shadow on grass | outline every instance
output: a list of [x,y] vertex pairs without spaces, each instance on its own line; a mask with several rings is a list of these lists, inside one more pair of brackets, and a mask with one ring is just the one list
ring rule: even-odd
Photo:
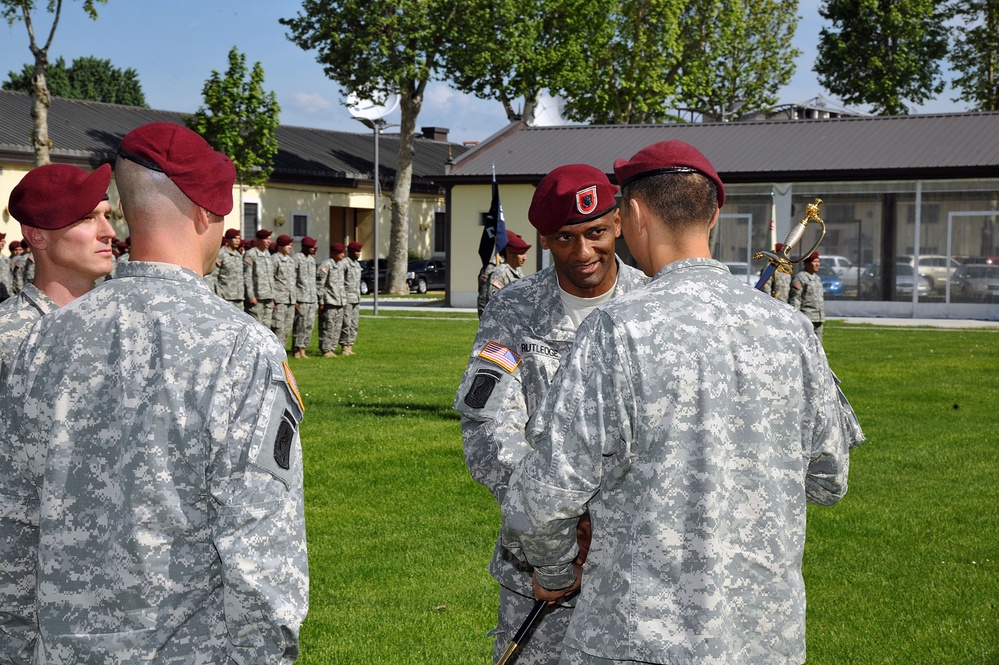
[[460,415],[449,406],[409,403],[383,404],[376,404],[360,402],[344,402],[342,406],[354,411],[369,415],[380,417],[410,417],[416,415],[429,417],[447,421],[456,421],[460,419]]

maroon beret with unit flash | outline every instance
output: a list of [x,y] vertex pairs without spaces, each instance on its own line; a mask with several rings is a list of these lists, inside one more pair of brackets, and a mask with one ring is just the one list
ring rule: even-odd
[[347,248],[353,251],[359,252],[363,248],[363,244],[359,243],[357,241],[348,243]]
[[265,229],[261,229],[256,232],[255,237],[258,240],[265,240],[269,238],[273,233],[269,230]]
[[340,243],[334,243],[330,245],[330,249],[331,253],[343,253],[346,251],[346,247]]
[[167,122],[155,122],[138,127],[127,134],[122,140],[118,150],[120,156],[152,170],[163,172],[191,201],[218,216],[226,216],[233,208],[232,190],[236,179],[236,171],[228,157],[216,151],[197,133],[183,126]]
[[507,239],[506,251],[515,254],[525,254],[531,247],[531,245],[526,244],[522,237],[512,231],[508,230],[506,231]]
[[614,210],[618,206],[615,197],[618,190],[603,172],[587,164],[571,164],[556,168],[543,178],[534,193],[528,214],[530,223],[543,235],[550,235],[564,226],[582,223],[602,216]]
[[241,236],[240,230],[235,228],[231,228],[226,230],[224,235],[225,239],[233,239]]
[[316,239],[310,236],[305,236],[301,241],[301,246],[304,248],[309,248],[316,247],[317,243]]
[[74,166],[62,164],[49,164],[38,167],[27,173],[11,191],[8,208],[14,219],[27,226],[48,230],[62,229],[88,216],[106,198],[111,176],[111,167],[107,163],[90,173]]
[[278,237],[276,242],[278,247],[288,246],[292,244],[293,240],[290,236],[283,234]]
[[614,169],[618,182],[622,188],[640,179],[670,173],[697,172],[713,181],[716,186],[718,206],[722,206],[725,199],[725,192],[723,184],[709,160],[697,149],[683,141],[673,140],[656,143],[646,147],[638,152],[629,160],[617,160],[614,164]]

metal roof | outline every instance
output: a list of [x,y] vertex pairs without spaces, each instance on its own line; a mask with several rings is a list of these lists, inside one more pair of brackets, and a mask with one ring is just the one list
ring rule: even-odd
[[[110,160],[122,137],[136,127],[149,122],[165,121],[183,124],[189,114],[53,97],[48,114],[49,135],[53,145],[53,161],[64,161],[93,167]],[[371,131],[352,133],[281,125],[276,131],[279,147],[271,180],[287,182],[321,182],[327,185],[332,181],[372,179],[374,168],[374,137]],[[33,123],[30,113],[31,99],[27,93],[0,91],[0,156],[8,160],[34,163],[34,155],[30,142]],[[436,177],[442,175],[447,161],[468,149],[464,146],[416,136],[413,168],[414,189],[432,187]],[[381,134],[379,164],[382,181],[394,181],[398,160],[399,134]]]
[[494,164],[498,181],[513,182],[536,181],[557,166],[570,163],[588,163],[612,175],[615,159],[628,158],[645,146],[661,141],[678,139],[694,145],[710,159],[725,182],[767,182],[828,180],[999,177],[999,113],[947,114],[693,124],[621,125],[576,125],[556,127],[528,127],[522,123],[513,123],[457,158],[444,182],[479,182],[490,178]]

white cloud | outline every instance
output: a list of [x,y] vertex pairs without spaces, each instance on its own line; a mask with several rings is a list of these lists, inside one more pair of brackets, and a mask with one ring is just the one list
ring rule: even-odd
[[325,114],[332,110],[337,106],[334,102],[327,99],[318,93],[310,92],[295,92],[292,98],[292,106],[299,112],[305,115],[312,115]]

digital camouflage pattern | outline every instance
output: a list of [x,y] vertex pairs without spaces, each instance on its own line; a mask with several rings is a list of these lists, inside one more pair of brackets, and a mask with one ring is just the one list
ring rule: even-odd
[[270,332],[211,293],[199,275],[183,268],[159,263],[132,262],[120,267],[117,278],[42,319],[27,338],[0,401],[0,551],[0,653],[12,661],[54,664],[149,662],[165,664],[290,663],[298,656],[298,629],[308,609],[308,575],[304,526],[301,447],[297,429],[304,411],[282,350]]
[[490,261],[483,266],[478,274],[477,293],[477,308],[478,316],[481,318],[485,307],[488,302],[490,293],[489,288],[489,282],[490,276],[496,265]]
[[57,309],[57,305],[46,295],[32,284],[27,284],[17,295],[4,301],[0,306],[0,381],[4,375],[4,371],[14,356],[19,346],[34,324],[43,316]]
[[243,255],[225,246],[220,249],[216,259],[216,293],[222,298],[242,309],[244,305],[244,296],[245,292]]
[[783,302],[788,302],[791,279],[791,275],[780,271],[775,271],[764,285],[764,292]]
[[296,260],[290,255],[283,254],[279,252],[271,257],[274,268],[273,296],[274,310],[271,328],[282,345],[286,345],[292,330],[295,310],[295,297],[297,288],[296,273]]
[[319,338],[320,350],[324,353],[334,351],[339,342],[343,322],[344,306],[346,302],[345,280],[346,260],[336,261],[331,257],[322,262],[317,270],[317,285],[318,303],[320,307],[319,318]]
[[[466,463],[473,478],[487,487],[498,502],[502,502],[512,472],[532,448],[524,436],[528,420],[547,391],[561,359],[569,350],[577,332],[563,306],[553,265],[516,282],[492,299],[483,313],[468,365],[457,392],[453,407],[460,413]],[[533,601],[531,568],[513,557],[497,542],[488,570],[501,585]],[[618,259],[618,280],[613,295],[625,293],[646,283],[649,279],[639,271],[624,264]],[[490,341],[510,350],[519,357],[519,364],[511,371],[479,355]],[[543,648],[545,638],[540,637],[532,646],[522,647],[529,653]],[[542,634],[558,626],[546,620],[539,623],[538,632]],[[555,639],[560,642],[562,633],[558,632]],[[504,609],[501,602],[501,629]]]
[[10,261],[7,255],[0,253],[0,302],[5,301],[13,295],[13,278],[11,270]]
[[293,327],[293,348],[307,348],[311,342],[317,311],[317,264],[314,256],[301,252],[294,255],[296,276],[296,286],[295,295],[297,306],[295,314]]
[[523,269],[519,268],[512,268],[507,262],[503,262],[498,265],[489,273],[486,288],[486,304],[490,300],[504,287],[524,277]]
[[346,303],[344,308],[341,332],[339,341],[341,345],[352,346],[356,340],[359,320],[359,315],[361,272],[362,268],[359,262],[348,256],[345,260],[345,279],[344,284]]
[[805,661],[805,598],[801,564],[805,535],[806,501],[832,505],[846,493],[850,446],[864,438],[851,409],[842,396],[810,323],[799,313],[742,284],[722,264],[710,259],[688,259],[668,264],[644,287],[618,297],[589,316],[528,426],[527,441],[534,447],[512,478],[503,505],[502,544],[534,565],[539,582],[551,590],[566,587],[575,579],[570,565],[577,553],[575,522],[588,508],[592,522],[592,541],[565,646],[597,658],[658,663],[764,663],[799,665]]
[[273,284],[273,269],[272,258],[269,252],[254,247],[246,250],[243,256],[244,270],[245,301],[256,300],[257,305],[248,305],[247,312],[254,318],[265,326],[269,328],[272,322],[274,289]]
[[800,271],[794,275],[789,292],[788,302],[802,312],[813,323],[825,321],[824,310],[824,294],[821,279],[818,274],[811,274],[804,271]]

